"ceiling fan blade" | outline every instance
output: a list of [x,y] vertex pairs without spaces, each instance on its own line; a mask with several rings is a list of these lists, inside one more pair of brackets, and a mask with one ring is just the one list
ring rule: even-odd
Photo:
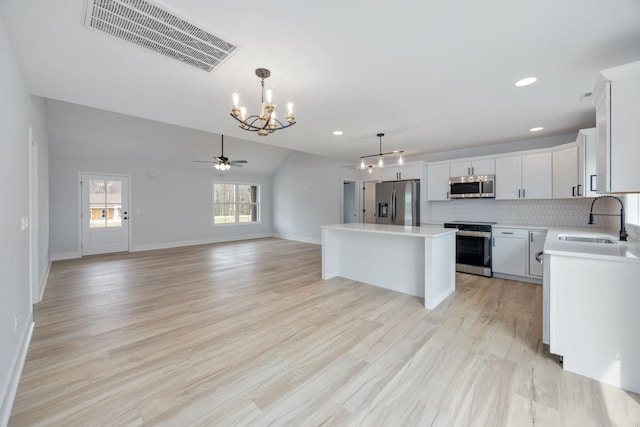
[[249,162],[246,160],[234,160],[230,162],[233,163],[242,163],[246,164]]
[[205,161],[199,160],[195,160],[192,162],[201,163],[220,163],[217,161]]

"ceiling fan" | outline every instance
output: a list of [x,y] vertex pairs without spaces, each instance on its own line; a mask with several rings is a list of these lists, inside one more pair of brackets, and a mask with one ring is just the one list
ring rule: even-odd
[[194,162],[203,163],[212,163],[212,167],[214,167],[219,170],[229,170],[231,166],[241,167],[249,162],[246,160],[236,160],[232,161],[228,158],[224,156],[224,135],[221,135],[222,139],[221,148],[221,156],[215,157],[213,161],[206,161],[194,160]]

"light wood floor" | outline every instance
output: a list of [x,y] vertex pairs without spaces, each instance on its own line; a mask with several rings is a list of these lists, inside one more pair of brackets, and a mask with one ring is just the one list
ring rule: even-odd
[[574,374],[564,372],[541,344],[541,287],[532,284],[458,274],[456,292],[435,310],[426,312],[421,299],[344,279],[320,280],[321,246],[275,239],[249,241],[97,257],[53,263],[44,299],[35,308],[35,330],[10,420],[10,426],[53,425],[173,425],[284,425],[303,426],[336,425],[392,426],[415,425],[579,426],[640,425],[640,397]]

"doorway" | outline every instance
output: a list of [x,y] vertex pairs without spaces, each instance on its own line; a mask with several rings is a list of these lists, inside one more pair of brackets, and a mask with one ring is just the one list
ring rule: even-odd
[[357,200],[358,202],[356,187],[357,182],[351,181],[344,181],[343,198],[343,223],[353,223],[358,222],[357,207]]
[[364,181],[363,184],[362,200],[363,212],[363,223],[376,223],[375,212],[375,189],[377,181]]
[[81,256],[129,251],[129,177],[120,175],[109,175],[81,173],[80,181],[81,191]]

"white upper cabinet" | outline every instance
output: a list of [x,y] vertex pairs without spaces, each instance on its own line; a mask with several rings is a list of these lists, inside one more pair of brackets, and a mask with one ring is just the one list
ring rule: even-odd
[[496,199],[516,199],[521,198],[522,184],[521,175],[522,177],[522,156],[516,156],[512,157],[496,158],[496,167],[495,190]]
[[409,163],[402,165],[393,165],[384,167],[380,171],[380,177],[381,181],[394,181],[399,180],[422,179],[422,173],[423,163]]
[[449,163],[432,164],[430,163],[427,170],[427,200],[432,201],[448,200],[450,171],[449,168]]
[[450,164],[450,176],[453,177],[473,175],[491,175],[495,174],[495,159],[491,158],[489,159],[471,159],[462,161],[452,162]]
[[496,199],[549,199],[552,195],[552,161],[551,152],[545,151],[530,154],[498,158],[496,160]]
[[552,196],[552,160],[550,152],[542,152],[540,153],[530,154],[522,156],[522,198],[533,199],[550,199]]
[[566,144],[563,148],[555,149],[552,154],[553,188],[553,198],[569,198],[582,196],[584,188],[579,178],[579,166],[580,160],[578,144]]
[[601,71],[594,91],[593,102],[596,106],[597,172],[597,193],[604,193],[611,192],[618,193],[640,192],[640,174],[638,170],[640,155],[640,143],[638,143],[638,123],[640,123],[640,61]]
[[590,128],[588,129],[583,129],[579,131],[577,139],[579,150],[580,161],[578,165],[579,167],[579,177],[584,189],[581,194],[586,197],[597,197],[597,193],[596,191],[597,185],[596,180],[597,176],[596,165],[596,153],[597,147],[596,142],[596,128]]

